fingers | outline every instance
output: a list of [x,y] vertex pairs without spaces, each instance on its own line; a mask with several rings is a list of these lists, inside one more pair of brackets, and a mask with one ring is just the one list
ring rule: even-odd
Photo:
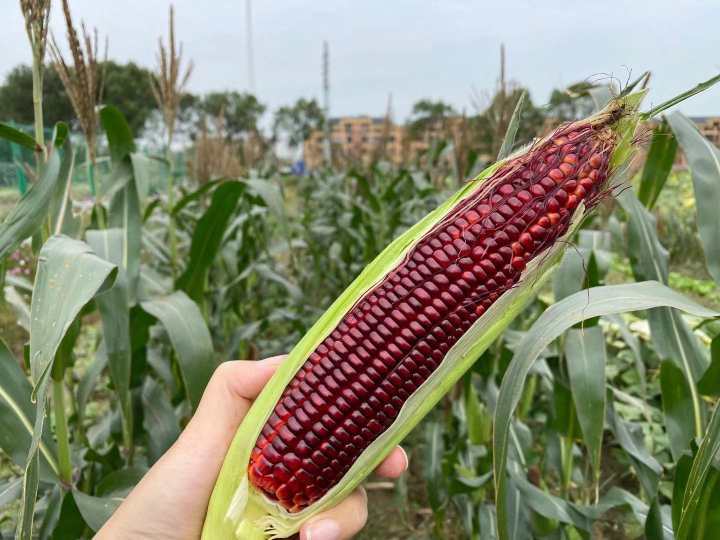
[[402,447],[398,446],[393,450],[377,468],[375,472],[380,476],[393,479],[400,477],[404,471],[408,469],[408,456]]
[[[350,538],[359,532],[365,524],[367,517],[367,497],[365,491],[361,488],[330,510],[316,516],[313,520],[302,527],[300,534],[300,540],[341,540]],[[398,445],[376,469],[378,475],[388,478],[397,478],[408,468],[408,458],[406,452]]]
[[319,514],[311,521],[303,526],[300,532],[300,540],[343,540],[351,538],[360,531],[367,521],[367,495],[361,487],[336,506],[326,512]]
[[195,414],[180,438],[195,441],[212,441],[213,445],[223,451],[227,449],[234,434],[242,419],[249,409],[252,401],[271,377],[285,356],[278,356],[259,361],[234,361],[222,363],[215,371],[208,384]]

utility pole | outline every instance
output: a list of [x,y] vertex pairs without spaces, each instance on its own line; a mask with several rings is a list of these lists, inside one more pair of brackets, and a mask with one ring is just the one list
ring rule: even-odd
[[323,110],[325,119],[324,126],[324,140],[323,149],[324,159],[327,166],[331,166],[332,162],[332,158],[330,134],[329,91],[330,87],[329,80],[329,50],[328,41],[323,41],[323,65],[322,69],[323,87]]
[[254,95],[255,91],[255,79],[254,66],[253,49],[252,26],[252,17],[251,0],[246,0],[246,18],[247,58],[248,80],[248,88],[250,93]]

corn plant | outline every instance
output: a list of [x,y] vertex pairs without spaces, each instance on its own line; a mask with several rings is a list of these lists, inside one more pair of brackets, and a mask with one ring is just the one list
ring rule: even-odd
[[[454,203],[475,192],[484,179],[497,193],[478,192],[477,206],[497,194],[510,209],[526,196],[502,191],[515,179],[491,176],[516,157],[510,156],[519,108],[511,124],[499,161],[428,218],[421,218],[448,195],[439,190],[455,181],[437,182],[428,171],[394,170],[381,163],[368,170],[318,171],[313,177],[285,178],[270,168],[251,172],[242,179],[183,180],[177,185],[178,198],[168,205],[163,194],[169,164],[163,159],[139,153],[121,112],[110,106],[100,110],[100,125],[108,138],[112,170],[98,181],[98,204],[83,210],[73,200],[69,183],[75,154],[66,125],[58,125],[38,180],[0,227],[0,257],[31,237],[37,253],[33,284],[19,275],[5,279],[5,298],[28,329],[29,345],[24,360],[0,346],[0,445],[14,472],[0,488],[0,501],[12,510],[0,518],[3,534],[16,529],[19,537],[91,537],[144,473],[175,440],[197,404],[212,370],[222,360],[284,352],[309,331],[316,341],[351,311],[357,296],[380,284],[412,245],[448,214],[469,224],[476,217],[468,207],[455,215]],[[671,135],[690,160],[700,236],[708,272],[718,280],[717,217],[712,214],[720,201],[719,157],[687,120],[676,112],[652,136],[643,171],[633,180],[624,169],[616,203],[606,203],[587,221],[566,221],[550,199],[533,219],[532,249],[558,224],[569,225],[553,244],[553,257],[538,257],[519,233],[508,255],[521,274],[531,264],[552,268],[524,288],[512,286],[510,300],[487,306],[473,302],[473,316],[498,315],[484,318],[493,329],[476,347],[452,358],[458,369],[424,387],[421,412],[389,432],[395,442],[435,401],[451,390],[412,440],[427,436],[423,454],[426,496],[434,514],[434,536],[443,536],[452,520],[467,538],[586,538],[608,526],[608,512],[619,518],[622,534],[649,538],[712,538],[716,495],[719,418],[713,411],[720,394],[716,311],[690,301],[668,288],[668,257],[656,233],[651,208],[660,200],[669,169],[666,142]],[[234,484],[269,450],[258,438],[279,394],[318,344],[306,337],[270,389],[275,398],[262,398],[242,429],[258,433],[240,438],[251,445],[231,457],[214,499],[208,528],[233,500]],[[560,157],[570,167],[588,164],[600,180],[610,157],[602,143],[575,165],[564,144],[552,151],[547,140],[532,155]],[[362,465],[330,487],[334,494],[351,489],[381,456],[386,441],[357,461]],[[293,494],[291,502],[300,506],[274,523],[278,534],[292,532],[292,514],[314,503]],[[638,283],[618,284],[613,273],[618,257],[628,265]],[[342,308],[322,316],[322,311],[348,284],[359,279],[345,296]],[[177,228],[175,268],[164,237],[170,222]],[[0,134],[35,149],[37,142],[3,125]],[[572,195],[583,200],[595,193],[596,184],[572,186]],[[265,486],[286,503],[281,485]],[[449,279],[456,270],[449,263],[439,275]],[[634,140],[618,136],[617,146],[628,147]]]

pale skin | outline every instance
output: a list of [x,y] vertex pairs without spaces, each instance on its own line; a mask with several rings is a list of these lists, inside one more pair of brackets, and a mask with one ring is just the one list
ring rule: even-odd
[[[196,412],[176,442],[148,472],[94,538],[101,540],[115,539],[132,540],[192,540],[200,538],[204,518],[211,493],[227,450],[238,427],[254,399],[286,356],[279,356],[256,362],[238,361],[223,363],[212,376]],[[367,518],[367,500],[364,490],[359,489],[332,509],[315,517],[303,526],[300,532],[300,540],[341,540],[351,538],[364,526]],[[408,468],[407,454],[397,446],[375,471],[385,478],[397,478]]]

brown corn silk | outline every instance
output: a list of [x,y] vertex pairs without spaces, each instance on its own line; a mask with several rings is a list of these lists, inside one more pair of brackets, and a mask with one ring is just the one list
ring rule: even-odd
[[516,285],[527,263],[541,254],[568,231],[575,208],[582,202],[591,207],[606,191],[610,157],[616,141],[608,122],[601,124],[577,123],[559,127],[552,136],[500,167],[478,190],[458,203],[435,227],[411,248],[404,260],[363,296],[310,355],[288,385],[263,428],[251,455],[248,471],[250,482],[271,500],[296,513],[316,501],[337,484],[361,453],[394,422],[405,402],[441,363],[449,350],[498,297]]

